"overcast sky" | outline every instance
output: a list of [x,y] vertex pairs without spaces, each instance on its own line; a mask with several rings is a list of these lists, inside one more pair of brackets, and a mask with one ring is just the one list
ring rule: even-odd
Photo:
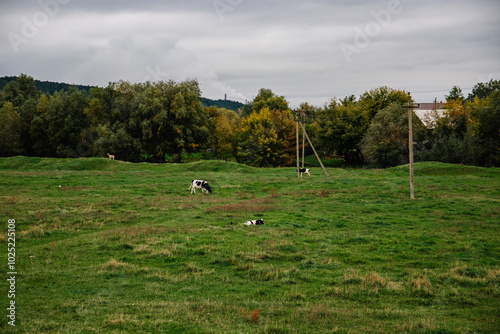
[[261,88],[269,88],[275,93],[285,97],[293,108],[304,102],[321,107],[332,98],[353,95],[357,97],[367,90],[381,86],[409,91],[417,102],[431,102],[436,98],[441,101],[454,85],[461,87],[466,96],[477,82],[500,79],[500,0],[455,1],[437,0],[359,0],[345,1],[309,0],[305,1],[285,0],[266,1],[260,0],[131,1],[121,0],[44,0],[36,1],[0,0],[0,76],[26,74],[39,80],[103,86],[124,79],[133,83],[146,81],[198,79],[204,97],[215,99],[224,98],[240,101],[251,100]]

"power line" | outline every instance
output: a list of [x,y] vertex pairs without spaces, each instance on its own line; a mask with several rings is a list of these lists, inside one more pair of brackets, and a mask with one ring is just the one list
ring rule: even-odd
[[[422,93],[434,93],[445,92],[449,92],[449,90],[431,90],[429,91],[414,91],[410,92],[413,94]],[[474,87],[466,87],[464,88],[459,88],[463,90],[469,89],[471,89]]]

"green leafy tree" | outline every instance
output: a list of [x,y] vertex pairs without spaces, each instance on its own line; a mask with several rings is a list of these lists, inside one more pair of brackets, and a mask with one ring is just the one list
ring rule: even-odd
[[142,95],[138,93],[137,100],[138,107],[131,116],[132,118],[141,119],[140,130],[142,134],[142,148],[144,152],[153,154],[160,162],[166,154],[173,155],[175,161],[180,161],[182,152],[192,153],[201,148],[205,142],[208,135],[208,130],[206,126],[207,117],[205,110],[200,101],[201,92],[198,83],[192,79],[178,84],[172,81],[166,82],[160,82],[155,85],[147,85]]
[[496,91],[500,90],[500,80],[495,80],[491,79],[490,81],[486,83],[482,82],[478,83],[472,88],[472,92],[469,94],[467,99],[472,102],[476,97],[480,99],[484,99],[491,95],[494,91]]
[[369,126],[371,121],[377,114],[381,110],[392,104],[407,104],[408,96],[406,92],[383,86],[365,92],[360,97],[358,102],[352,94],[339,101],[334,99],[319,112],[318,124],[319,128],[319,137],[321,141],[321,146],[327,153],[342,156],[347,162],[354,163],[359,163],[363,161],[363,156],[361,153],[361,142]]
[[86,130],[84,134],[85,140],[93,145],[93,154],[98,156],[105,157],[107,153],[115,155],[117,159],[136,162],[141,161],[141,146],[140,133],[132,133],[130,126],[135,121],[130,117],[135,107],[134,97],[137,89],[131,84],[125,81],[120,81],[115,83],[110,83],[106,88],[96,88],[91,90],[91,98],[88,108],[84,111],[90,125],[90,128]]
[[115,100],[114,96],[115,94],[114,84],[111,84],[104,88],[98,87],[91,88],[90,93],[91,99],[88,107],[84,111],[91,125],[91,126],[95,127],[102,124],[112,122],[112,116],[113,108]]
[[500,90],[495,90],[489,97],[489,101],[487,105],[483,107],[477,116],[478,120],[478,125],[477,129],[478,137],[483,146],[484,157],[483,161],[485,165],[500,167]]
[[49,107],[50,100],[50,96],[43,94],[38,101],[35,113],[29,125],[29,135],[31,139],[32,143],[32,149],[33,155],[46,157],[53,156],[53,151],[51,148],[50,142],[47,130],[48,127],[47,114]]
[[[427,150],[418,153],[423,154],[425,160],[433,160],[451,163],[460,163],[472,165],[484,165],[486,162],[486,152],[488,151],[485,140],[481,140],[480,129],[485,124],[479,119],[485,115],[483,112],[490,103],[490,98],[481,99],[477,96],[471,101],[467,101],[456,98],[447,101],[445,105],[445,111],[443,115],[437,122],[425,146]],[[489,119],[487,123],[494,124],[494,119]]]
[[96,155],[103,157],[108,153],[115,155],[117,160],[134,161],[143,161],[140,156],[141,148],[141,141],[137,138],[133,138],[127,130],[125,126],[115,126],[111,129],[108,122],[107,124],[101,124],[94,129],[95,137],[93,144],[96,151]]
[[[299,118],[299,119],[304,125],[309,138],[315,147],[315,148],[320,149],[321,154],[324,154],[324,150],[319,148],[321,148],[320,140],[318,137],[318,128],[317,121],[319,108],[308,104],[307,102],[300,104],[299,108],[292,110],[291,114],[295,119]],[[301,131],[299,131],[301,139],[300,144],[304,143],[304,153],[307,155],[313,154],[313,150],[309,145],[308,141],[305,140],[304,136]]]
[[34,150],[34,146],[35,142],[30,133],[31,125],[35,116],[37,115],[37,108],[39,101],[40,96],[36,96],[28,98],[18,109],[21,120],[21,141],[23,149],[23,154],[32,155],[36,155]]
[[241,116],[246,117],[254,112],[258,112],[263,109],[267,107],[271,110],[289,110],[288,102],[283,96],[279,96],[273,93],[271,89],[261,88],[259,92],[252,102],[245,105],[242,109]]
[[35,80],[31,77],[24,74],[21,74],[15,81],[11,81],[7,83],[1,95],[1,100],[4,102],[8,101],[11,102],[13,106],[18,108],[22,106],[25,102],[31,98],[36,98],[40,96],[40,92],[38,91],[35,84]]
[[356,104],[356,99],[355,95],[349,95],[351,96],[347,96],[340,100],[340,102],[343,104],[341,105],[347,106],[351,105]]
[[33,78],[22,73],[19,77],[7,83],[0,95],[0,106],[5,102],[10,102],[19,114],[20,120],[20,147],[19,152],[30,155],[34,155],[33,146],[34,144],[29,133],[30,125],[35,114],[40,93],[37,89]]
[[455,100],[464,101],[464,98],[463,93],[461,88],[457,86],[453,86],[448,95],[445,95],[446,102],[447,101],[451,101]]
[[11,102],[5,102],[0,109],[0,156],[8,156],[20,154],[22,152],[21,137],[21,118],[17,110]]
[[362,157],[360,149],[360,143],[368,127],[369,123],[368,113],[364,112],[359,104],[353,101],[348,103],[340,102],[336,99],[332,99],[329,104],[318,112],[318,136],[320,143],[319,145],[326,153],[341,156],[348,162],[353,163],[358,163],[362,161]]
[[408,100],[408,95],[405,91],[393,89],[386,86],[375,88],[365,92],[361,95],[358,103],[360,107],[367,115],[370,120],[381,110],[393,103],[402,104],[402,105],[407,104]]
[[427,150],[424,154],[428,160],[434,160],[451,163],[460,163],[474,165],[486,165],[493,166],[498,165],[498,125],[496,121],[496,113],[495,95],[499,92],[497,81],[492,80],[488,83],[478,83],[473,89],[467,100],[464,100],[460,87],[454,86],[448,95],[443,117],[438,120],[430,138],[426,144]]
[[318,112],[318,108],[314,106],[310,105],[306,102],[307,103],[301,103],[299,107],[295,110],[291,112],[294,117],[298,117],[295,115],[299,115],[299,118],[301,122],[305,124],[309,124],[313,123],[316,119],[317,114]]
[[[179,83],[173,81],[152,83],[131,84],[125,81],[110,84],[106,90],[93,91],[93,99],[86,113],[95,130],[99,139],[95,141],[98,154],[102,156],[109,151],[124,160],[135,161],[142,161],[165,162],[166,156],[171,161],[180,161],[183,152],[191,153],[201,149],[205,144],[208,136],[207,115],[200,101],[201,92],[196,80],[189,80]],[[123,140],[123,144],[119,143],[118,139]]]
[[46,132],[48,136],[51,156],[64,157],[73,157],[88,156],[91,152],[82,137],[82,131],[88,127],[88,122],[83,111],[88,107],[88,98],[86,94],[80,91],[75,88],[71,88],[68,92],[58,92],[51,96],[48,102],[45,118],[47,127]]
[[[398,103],[393,103],[379,111],[372,121],[361,143],[361,148],[363,155],[367,161],[379,164],[383,167],[387,167],[399,165],[408,162],[408,109],[402,106]],[[413,138],[418,141],[424,130],[417,116],[412,114]]]

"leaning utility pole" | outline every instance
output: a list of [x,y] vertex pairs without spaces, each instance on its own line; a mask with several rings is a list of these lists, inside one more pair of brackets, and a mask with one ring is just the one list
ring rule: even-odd
[[[315,155],[323,170],[326,176],[329,176],[324,166],[313,145],[306,132],[304,125],[301,123],[300,123],[303,133],[307,139]],[[298,160],[297,162],[297,167],[298,165]]]
[[414,192],[414,176],[413,155],[413,143],[412,116],[413,112],[412,111],[413,108],[417,108],[420,106],[418,105],[412,105],[412,101],[410,93],[408,93],[408,107],[409,141],[409,153],[410,175],[410,193],[411,199],[415,199]]
[[303,133],[302,138],[302,160],[301,167],[304,168],[305,160],[305,137]]

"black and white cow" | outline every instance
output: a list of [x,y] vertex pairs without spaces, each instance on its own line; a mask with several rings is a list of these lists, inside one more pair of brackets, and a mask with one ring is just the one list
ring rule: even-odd
[[262,225],[264,224],[264,220],[262,219],[258,219],[260,220],[254,220],[245,222],[244,225]]
[[311,176],[310,173],[310,169],[308,168],[299,168],[300,176],[301,178],[302,176],[302,174],[305,173],[309,176]]
[[203,194],[204,190],[205,191],[210,194],[212,193],[212,189],[209,185],[207,181],[203,180],[193,180],[190,186],[191,194],[195,193],[195,189],[201,189]]

